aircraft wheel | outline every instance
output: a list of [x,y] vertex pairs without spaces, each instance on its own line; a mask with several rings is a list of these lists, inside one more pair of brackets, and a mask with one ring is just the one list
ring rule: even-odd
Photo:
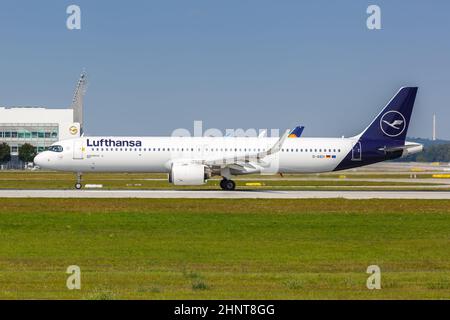
[[225,180],[225,179],[220,182],[222,183],[220,183],[223,190],[230,191],[235,190],[236,185],[234,181],[232,180]]
[[82,174],[81,172],[77,172],[76,175],[76,180],[75,189],[80,190],[82,187]]

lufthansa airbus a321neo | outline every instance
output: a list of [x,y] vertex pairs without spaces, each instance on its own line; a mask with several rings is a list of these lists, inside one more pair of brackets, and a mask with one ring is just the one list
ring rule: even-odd
[[422,151],[423,145],[405,141],[418,87],[402,87],[362,133],[346,138],[300,138],[288,131],[280,138],[266,137],[83,137],[56,142],[47,150],[37,155],[34,160],[35,164],[44,169],[67,171],[77,173],[76,189],[82,188],[81,174],[87,172],[143,172],[168,173],[168,181],[175,185],[201,185],[214,176],[223,176],[220,185],[223,190],[234,190],[236,186],[232,176],[249,174],[317,173],[335,171],[358,167],[401,157]]

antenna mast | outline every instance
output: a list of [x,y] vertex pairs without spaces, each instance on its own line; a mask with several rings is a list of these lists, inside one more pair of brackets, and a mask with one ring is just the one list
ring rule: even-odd
[[433,114],[433,123],[432,136],[432,140],[435,141],[436,139],[436,116],[437,115]]
[[74,117],[74,122],[76,122],[80,124],[80,136],[83,132],[83,98],[86,92],[87,88],[87,75],[85,71],[83,70],[77,84],[73,98],[71,108],[73,109]]

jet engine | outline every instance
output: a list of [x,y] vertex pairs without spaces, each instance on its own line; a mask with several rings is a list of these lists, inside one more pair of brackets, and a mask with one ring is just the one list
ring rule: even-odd
[[169,182],[175,185],[201,185],[205,184],[210,176],[209,172],[208,167],[202,164],[184,163],[174,163],[169,174]]

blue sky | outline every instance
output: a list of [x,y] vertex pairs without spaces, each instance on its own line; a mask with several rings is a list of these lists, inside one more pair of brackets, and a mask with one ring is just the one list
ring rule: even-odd
[[[85,101],[85,130],[88,134],[105,135],[170,135],[173,129],[182,127],[191,129],[194,120],[203,120],[205,128],[287,128],[300,124],[306,126],[304,136],[346,136],[358,133],[365,127],[401,86],[414,85],[420,88],[408,136],[430,137],[432,113],[438,116],[438,137],[450,139],[450,2],[446,0],[348,1],[315,0],[303,1],[230,0],[226,1],[189,0],[177,1],[80,1],[44,0],[40,1],[2,0],[0,14],[0,106],[35,105],[59,108],[70,104],[75,84],[82,69],[86,68],[89,75],[89,86]],[[66,28],[66,7],[71,4],[80,5],[82,12],[82,30],[70,31]],[[369,4],[379,4],[382,14],[382,30],[371,31],[366,28],[366,9]]]

